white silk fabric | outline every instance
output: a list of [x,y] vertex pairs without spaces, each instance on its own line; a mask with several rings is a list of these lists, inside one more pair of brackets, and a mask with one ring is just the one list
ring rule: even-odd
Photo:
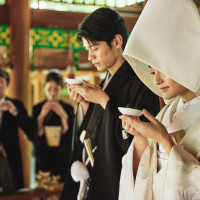
[[200,58],[199,54],[200,50],[200,20],[199,13],[193,1],[194,0],[149,0],[147,3],[131,33],[124,51],[123,55],[130,64],[141,80],[153,91],[160,96],[162,96],[160,91],[154,86],[148,65],[154,68],[168,76],[185,87],[193,91],[198,95],[200,95]]
[[[188,109],[188,117],[193,115],[195,106],[196,112],[199,116],[193,119],[192,125],[186,130],[185,135],[179,144],[174,146],[167,161],[158,172],[157,166],[158,161],[157,152],[157,144],[155,141],[149,140],[149,145],[144,152],[139,165],[136,180],[134,179],[133,168],[133,161],[134,139],[127,153],[122,160],[122,169],[120,183],[119,200],[189,200],[200,200],[200,165],[199,161],[200,157],[200,100],[198,103],[194,104]],[[170,115],[173,115],[174,111],[174,107],[178,102],[176,98],[173,103],[169,105],[166,105],[157,117],[160,121],[162,118],[162,123],[167,126],[170,122]],[[191,113],[189,113],[190,109]]]

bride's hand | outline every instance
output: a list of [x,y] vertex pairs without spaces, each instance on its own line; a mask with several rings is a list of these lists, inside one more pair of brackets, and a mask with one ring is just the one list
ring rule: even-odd
[[134,116],[126,115],[122,115],[119,117],[122,121],[122,126],[126,132],[132,134],[130,135],[139,136],[143,136],[135,129],[134,125],[134,121],[140,121],[139,118],[140,117]]

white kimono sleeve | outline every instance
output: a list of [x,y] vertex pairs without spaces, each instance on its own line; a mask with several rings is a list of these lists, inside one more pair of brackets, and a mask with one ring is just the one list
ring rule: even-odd
[[164,184],[165,186],[163,192],[163,199],[166,200],[170,199],[185,200],[199,200],[200,198],[200,164],[198,160],[190,153],[185,150],[182,145],[176,145],[172,148],[167,165],[165,182]]
[[149,186],[152,181],[152,174],[151,176],[152,171],[150,170],[152,165],[152,149],[148,145],[144,152],[141,160],[139,165],[136,179],[136,183],[134,183],[135,181],[133,171],[133,158],[134,140],[133,140],[128,150],[127,154],[123,157],[122,162],[122,168],[120,181],[119,200],[130,200],[134,199],[147,200],[151,200],[152,198],[152,191],[150,187],[149,189]]

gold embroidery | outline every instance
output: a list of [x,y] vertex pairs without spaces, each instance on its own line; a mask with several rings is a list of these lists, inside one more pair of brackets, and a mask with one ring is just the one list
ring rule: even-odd
[[172,139],[176,145],[179,144],[182,139],[185,135],[185,134],[184,130],[180,130],[175,132],[169,134],[169,135]]

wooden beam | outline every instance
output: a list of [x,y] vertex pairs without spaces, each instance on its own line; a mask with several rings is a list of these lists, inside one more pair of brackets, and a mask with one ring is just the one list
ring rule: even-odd
[[[47,10],[35,9],[31,9],[31,27],[55,28],[62,29],[66,29],[77,30],[77,28],[79,24],[88,14],[84,13],[68,12],[59,11]],[[0,6],[0,24],[9,25],[9,7],[6,5],[2,6]],[[129,33],[130,33],[134,26],[138,18],[138,16],[126,16],[126,14],[123,14],[123,17],[127,25],[127,29]]]
[[[9,5],[10,13],[10,32],[11,30],[10,39],[10,62],[12,63],[13,67],[10,74],[10,78],[11,78],[7,94],[11,97],[22,100],[25,106],[30,113],[32,105],[31,96],[31,89],[29,76],[30,72],[29,53],[30,48],[29,47],[30,19],[30,15],[29,0],[15,0]],[[31,162],[30,161],[32,149],[32,144],[28,140],[24,138],[23,132],[20,131],[19,137],[21,149],[22,156],[24,177],[25,187],[30,187],[30,166]]]
[[66,12],[61,11],[45,10],[35,9],[31,9],[31,27],[43,27],[65,29],[69,29],[76,30],[78,26],[78,24],[89,14],[84,13]]
[[4,6],[0,6],[0,24],[3,25],[9,25],[9,7],[6,5],[2,5]]
[[[84,13],[66,12],[60,11],[45,10],[35,9],[31,9],[31,27],[36,27],[53,28],[66,29],[77,30],[77,28],[79,24],[88,14]],[[129,16],[123,15],[123,17],[127,25],[127,29],[129,33],[130,33],[134,26],[138,18],[138,16]]]
[[10,62],[12,63],[13,67],[11,75],[11,81],[9,87],[11,91],[11,96],[18,99],[23,100],[27,108],[30,106],[26,105],[26,104],[31,101],[28,100],[28,95],[31,89],[27,86],[29,82],[29,73],[30,69],[29,54],[29,40],[30,21],[30,17],[29,0],[19,0],[17,1],[12,1],[12,3],[10,6],[10,32],[11,30],[10,37]]

